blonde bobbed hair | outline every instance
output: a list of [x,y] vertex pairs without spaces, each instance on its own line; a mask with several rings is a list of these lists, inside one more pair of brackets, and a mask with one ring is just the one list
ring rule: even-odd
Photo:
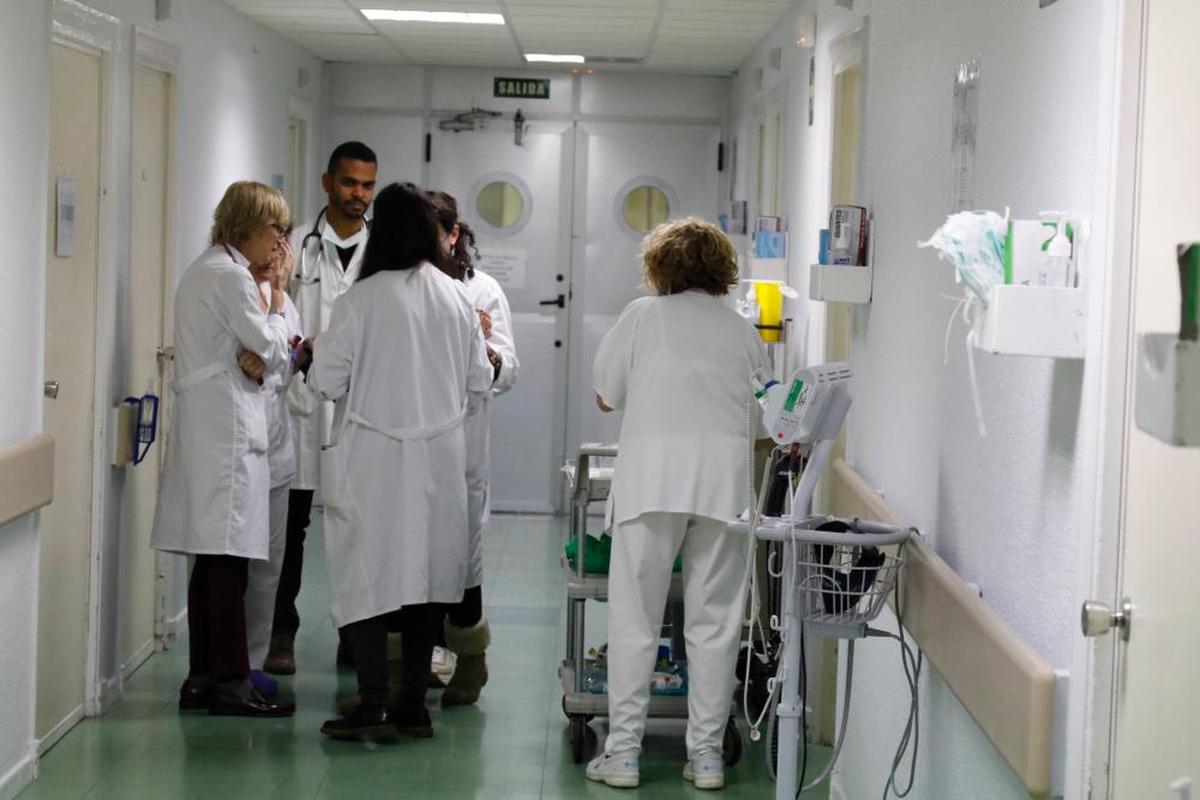
[[713,223],[693,216],[660,224],[643,239],[644,280],[646,287],[661,295],[670,295],[693,289],[699,289],[715,296],[723,296],[739,281],[735,249],[725,234]]
[[253,235],[268,225],[288,226],[290,215],[286,200],[278,190],[256,181],[238,181],[228,187],[215,210],[211,236],[211,244],[227,244],[239,248]]

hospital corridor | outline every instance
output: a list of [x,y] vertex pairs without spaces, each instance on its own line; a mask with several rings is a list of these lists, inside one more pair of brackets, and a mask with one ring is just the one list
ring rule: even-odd
[[1195,566],[1200,510],[1200,3],[1195,0],[0,0],[0,684],[0,800],[348,799],[493,800],[729,797],[798,800],[1190,800],[1200,788],[1200,575]]

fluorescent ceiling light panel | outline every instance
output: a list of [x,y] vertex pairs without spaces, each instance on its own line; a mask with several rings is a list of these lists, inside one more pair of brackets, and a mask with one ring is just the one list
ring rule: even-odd
[[376,21],[417,22],[463,24],[504,25],[505,21],[503,15],[499,13],[431,11],[380,9],[363,9],[363,14],[367,19]]
[[585,57],[581,55],[565,54],[554,54],[528,53],[524,55],[526,62],[563,63],[585,63]]

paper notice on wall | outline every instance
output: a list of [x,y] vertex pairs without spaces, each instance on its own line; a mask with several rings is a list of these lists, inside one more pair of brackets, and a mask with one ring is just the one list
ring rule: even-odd
[[527,251],[521,248],[509,248],[479,247],[479,257],[475,261],[475,266],[496,280],[504,290],[520,290],[526,287]]
[[75,253],[75,223],[77,188],[77,180],[69,177],[58,177],[56,184],[56,226],[55,255],[59,257],[72,257]]
[[955,68],[951,152],[951,212],[976,209],[975,180],[975,160],[978,118],[978,99],[980,75],[980,61],[978,57],[961,63]]

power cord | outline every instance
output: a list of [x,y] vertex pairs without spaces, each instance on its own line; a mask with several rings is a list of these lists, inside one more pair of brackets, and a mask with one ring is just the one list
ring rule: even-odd
[[[906,798],[911,792],[915,784],[915,773],[918,757],[920,732],[919,721],[919,680],[923,665],[923,654],[918,647],[915,658],[906,638],[903,623],[903,611],[901,599],[900,575],[897,574],[894,590],[894,599],[899,633],[895,637],[899,643],[902,663],[911,694],[911,700],[908,718],[894,757],[890,774],[883,792],[883,800],[888,800],[889,792],[894,792],[897,798]],[[896,779],[905,755],[911,743],[912,749],[907,787],[901,790]]]

